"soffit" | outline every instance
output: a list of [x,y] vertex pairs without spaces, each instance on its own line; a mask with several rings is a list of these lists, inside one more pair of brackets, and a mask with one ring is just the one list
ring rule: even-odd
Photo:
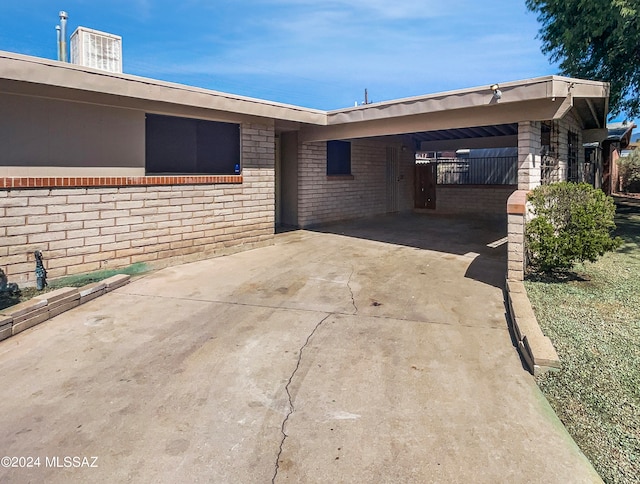
[[516,122],[509,124],[504,124],[485,126],[481,126],[440,130],[411,133],[411,135],[416,141],[423,142],[445,141],[467,139],[508,136],[513,136],[518,134],[518,126]]

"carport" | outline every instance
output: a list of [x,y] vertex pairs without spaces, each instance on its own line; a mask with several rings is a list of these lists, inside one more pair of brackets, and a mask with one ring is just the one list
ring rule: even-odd
[[[543,121],[558,125],[554,155],[566,161],[570,154],[569,132],[577,136],[576,147],[589,140],[602,139],[607,111],[608,86],[603,83],[552,76],[365,105],[329,112],[326,125],[300,125],[295,132],[283,130],[280,134],[286,145],[295,144],[297,150],[289,149],[281,161],[283,199],[285,224],[303,227],[344,219],[415,209],[420,184],[424,185],[425,170],[416,175],[415,154],[510,148],[517,151],[517,178],[506,184],[454,184],[438,187],[440,202],[428,207],[436,213],[456,213],[475,216],[494,215],[506,216],[506,201],[515,189],[528,190],[540,184],[541,155],[546,154],[542,130]],[[330,173],[327,146],[337,140],[351,143],[351,170],[337,175]],[[578,159],[585,159],[581,147],[574,155]]]
[[[305,228],[336,221],[419,209],[428,214],[445,214],[476,218],[501,219],[509,244],[507,278],[520,281],[524,274],[524,202],[527,192],[541,184],[543,165],[554,165],[554,181],[566,180],[585,160],[583,143],[605,139],[609,86],[605,83],[552,76],[372,104],[328,112],[326,125],[298,125],[295,130],[276,128],[283,148],[278,153],[276,165],[276,220],[286,225]],[[512,149],[515,177],[503,177],[500,184],[487,182],[440,184],[438,154],[444,152],[454,153],[452,162],[459,164],[458,150]],[[436,159],[417,166],[417,154],[434,153]],[[467,159],[466,169],[479,162]],[[342,147],[335,151],[336,142]]]

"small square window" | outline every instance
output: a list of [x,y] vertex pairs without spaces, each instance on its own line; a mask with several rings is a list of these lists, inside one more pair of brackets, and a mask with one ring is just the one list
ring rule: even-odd
[[327,175],[351,175],[351,143],[347,141],[337,141],[327,141]]

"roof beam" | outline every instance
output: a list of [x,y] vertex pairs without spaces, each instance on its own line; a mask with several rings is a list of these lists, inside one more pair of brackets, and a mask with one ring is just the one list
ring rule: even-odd
[[431,141],[424,141],[420,143],[420,151],[443,151],[463,149],[482,149],[491,148],[514,147],[518,145],[517,135],[511,135],[509,136],[500,136],[462,139]]
[[[552,119],[562,119],[573,107],[573,96],[569,93],[562,101],[554,114]],[[553,98],[556,103],[558,102]]]
[[595,109],[593,103],[589,98],[585,99],[585,100],[591,114],[596,124],[597,128],[602,128],[602,124],[600,120],[596,114]]

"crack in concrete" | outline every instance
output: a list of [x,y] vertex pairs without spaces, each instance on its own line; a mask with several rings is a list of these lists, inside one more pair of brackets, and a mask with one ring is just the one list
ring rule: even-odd
[[352,270],[349,277],[347,281],[347,286],[350,292],[352,304],[355,310],[354,315],[358,313],[358,308],[356,304],[353,290],[351,286],[351,280],[355,272],[355,270],[352,266]]
[[278,474],[280,458],[282,454],[285,441],[288,436],[285,431],[286,425],[290,417],[295,411],[295,407],[293,403],[293,399],[289,388],[301,364],[303,352],[322,323],[328,319],[333,314],[331,313],[325,316],[322,320],[318,322],[306,339],[299,351],[297,363],[285,387],[288,398],[289,409],[281,425],[282,438],[279,446],[279,450],[276,457],[274,473],[271,482],[274,484]]
[[[325,313],[327,312],[316,309],[307,309],[298,307],[278,306],[263,304],[244,303],[221,300],[202,299],[170,296],[162,296],[133,293],[121,293],[129,296],[186,301],[201,302],[224,305],[266,309],[274,309],[280,311],[295,311],[311,313]],[[507,325],[491,326],[476,325],[457,322],[452,322],[432,320],[413,319],[404,317],[396,316],[368,314],[366,317],[383,320],[400,321],[404,321],[422,324],[441,325],[455,327],[457,326],[466,328],[477,329],[484,329],[504,331],[508,331]],[[333,311],[331,315],[352,316],[357,314],[339,311]]]

